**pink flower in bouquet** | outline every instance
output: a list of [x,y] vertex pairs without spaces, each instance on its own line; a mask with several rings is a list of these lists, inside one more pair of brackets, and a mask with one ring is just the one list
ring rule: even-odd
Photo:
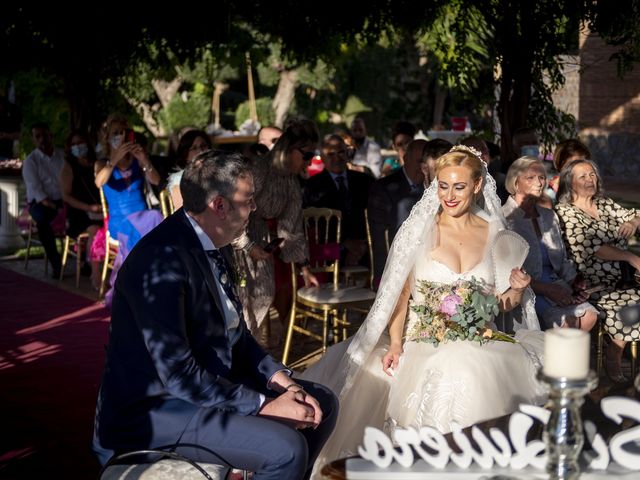
[[439,311],[449,316],[452,316],[456,314],[456,309],[457,305],[464,303],[461,297],[455,294],[448,294],[442,302],[440,306]]

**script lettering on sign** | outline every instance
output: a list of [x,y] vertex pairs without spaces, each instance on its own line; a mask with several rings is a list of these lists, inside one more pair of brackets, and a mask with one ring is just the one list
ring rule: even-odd
[[[371,427],[366,427],[362,446],[358,448],[360,456],[381,468],[386,468],[394,461],[407,468],[414,464],[416,454],[428,464],[437,469],[443,469],[452,461],[459,469],[466,469],[473,463],[484,469],[490,469],[496,464],[501,467],[508,467],[519,470],[530,466],[536,469],[544,470],[547,461],[544,442],[540,440],[527,441],[527,435],[536,420],[546,425],[551,413],[542,407],[521,404],[518,412],[511,415],[508,428],[508,437],[501,431],[495,428],[490,429],[488,436],[476,426],[471,428],[471,436],[477,447],[476,449],[459,427],[452,432],[452,437],[460,452],[453,451],[442,433],[431,427],[395,429],[393,442],[382,430]],[[592,422],[587,420],[584,424],[585,433],[593,450],[581,452],[591,470],[606,470],[612,458],[618,465],[631,470],[640,470],[640,425],[615,434],[608,446]],[[625,417],[640,423],[640,402],[626,397],[609,397],[601,401],[602,413],[620,425]]]

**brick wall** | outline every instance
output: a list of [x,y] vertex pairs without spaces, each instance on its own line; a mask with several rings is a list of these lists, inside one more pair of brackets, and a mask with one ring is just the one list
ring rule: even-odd
[[640,68],[636,68],[622,78],[617,77],[617,66],[615,61],[608,61],[615,49],[607,45],[597,36],[583,33],[580,37],[580,61],[582,71],[580,77],[580,95],[578,123],[580,130],[594,129],[595,131],[640,134]]
[[577,119],[580,136],[589,147],[595,160],[605,175],[632,180],[640,175],[640,65],[622,78],[617,76],[617,62],[608,60],[616,49],[607,45],[597,36],[584,31],[580,37],[580,61],[581,71],[579,81],[579,102]]

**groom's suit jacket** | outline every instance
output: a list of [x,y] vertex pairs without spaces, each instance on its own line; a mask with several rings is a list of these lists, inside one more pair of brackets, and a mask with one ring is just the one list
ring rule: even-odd
[[96,413],[94,447],[121,450],[126,447],[126,438],[144,439],[155,429],[168,429],[167,437],[177,439],[185,424],[157,421],[157,411],[168,408],[167,402],[172,401],[170,409],[179,409],[182,402],[203,407],[211,407],[243,415],[255,414],[260,407],[261,397],[256,388],[264,391],[271,375],[286,368],[270,356],[259,346],[241,320],[236,342],[231,342],[210,264],[199,240],[184,211],[180,209],[139,241],[120,269],[116,283],[106,360]]

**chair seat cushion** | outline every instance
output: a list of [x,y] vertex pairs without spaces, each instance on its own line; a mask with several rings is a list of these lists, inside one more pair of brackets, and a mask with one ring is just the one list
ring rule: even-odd
[[369,273],[369,268],[363,266],[355,265],[353,266],[348,266],[340,267],[340,273],[349,274]]
[[318,287],[305,287],[298,290],[297,293],[298,297],[304,300],[325,304],[340,304],[344,303],[374,301],[375,297],[375,292],[365,288],[354,286],[345,287],[340,285],[335,291],[332,284],[325,284]]
[[[113,465],[107,468],[101,477],[101,480],[201,480],[204,478],[202,474],[187,462],[169,459],[164,459],[154,463],[149,464]],[[198,463],[214,480],[224,480],[229,469],[224,466],[212,464]]]

